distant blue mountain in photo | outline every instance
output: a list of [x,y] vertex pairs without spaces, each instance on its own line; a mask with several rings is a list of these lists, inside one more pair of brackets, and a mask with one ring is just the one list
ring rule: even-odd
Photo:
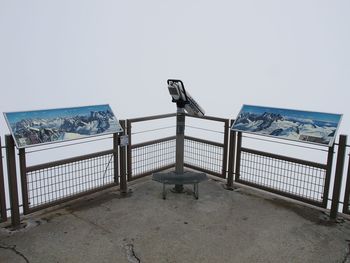
[[283,138],[293,140],[328,145],[333,142],[341,118],[341,114],[333,114],[295,110],[272,108],[256,106],[244,105],[232,127],[233,130]]
[[4,113],[16,143],[19,148],[41,144],[64,141],[69,140],[117,132],[121,132],[122,130],[109,105],[99,105],[95,106],[91,106],[59,109],[21,112]]

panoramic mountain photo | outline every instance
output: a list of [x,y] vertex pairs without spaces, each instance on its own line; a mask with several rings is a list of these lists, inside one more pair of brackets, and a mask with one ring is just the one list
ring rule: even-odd
[[91,106],[71,108],[18,112],[5,113],[8,125],[19,148],[42,144],[75,139],[118,132],[123,131],[120,126],[109,105],[97,105],[95,106]]
[[233,130],[283,138],[297,141],[301,141],[325,145],[330,145],[333,141],[341,118],[341,114],[335,114],[315,112],[295,110],[274,108],[256,106],[244,105],[243,106],[235,122],[232,127]]

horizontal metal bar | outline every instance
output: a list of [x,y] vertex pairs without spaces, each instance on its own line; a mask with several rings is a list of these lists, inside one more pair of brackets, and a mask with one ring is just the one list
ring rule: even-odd
[[84,160],[98,157],[106,155],[115,153],[115,150],[111,149],[113,150],[108,150],[94,153],[80,156],[69,158],[51,162],[41,164],[27,167],[26,169],[26,173],[49,168],[51,168],[57,166],[80,161]]
[[171,137],[167,137],[155,140],[145,142],[137,144],[131,145],[131,149],[134,149],[147,146],[155,144],[164,142],[174,140],[176,139],[176,136],[169,136]]
[[204,116],[202,117],[190,115],[186,113],[186,116],[194,118],[209,120],[213,121],[224,122],[229,121],[229,119],[222,118],[210,116]]
[[313,167],[322,169],[326,170],[327,169],[327,165],[310,161],[308,161],[291,157],[265,152],[252,149],[242,147],[240,151],[258,155],[276,159],[290,162]]
[[243,180],[239,178],[237,181],[237,178],[235,182],[246,185],[251,187],[256,188],[269,192],[276,194],[293,199],[319,207],[325,208],[322,201],[318,201],[320,202],[310,199],[301,197],[301,196],[296,195],[278,190],[264,186],[250,182]]
[[[243,138],[246,138],[254,140],[262,141],[279,144],[291,146],[307,149],[315,150],[319,151],[328,152],[328,149],[322,149],[314,147],[307,146],[300,144],[300,145],[292,143],[289,143],[277,140],[265,139],[258,137],[256,137],[244,135]],[[325,147],[323,146],[322,146],[323,148]]]
[[118,185],[114,183],[112,183],[90,190],[86,191],[67,197],[57,200],[44,204],[30,208],[29,207],[28,213],[32,213],[35,212],[54,206],[67,202],[77,199],[81,197],[95,193]]
[[185,139],[198,142],[211,145],[219,147],[224,147],[224,144],[222,143],[220,143],[212,141],[202,139],[189,136],[185,136]]
[[154,173],[159,172],[173,168],[175,168],[175,163],[165,166],[161,167],[160,168],[145,172],[137,175],[133,175],[131,179],[131,181],[147,176],[148,176]]
[[219,173],[212,171],[196,166],[189,164],[184,163],[184,167],[185,167],[195,170],[203,172],[209,174],[222,178],[224,178],[222,174],[220,173]]
[[159,119],[167,118],[171,117],[175,117],[176,115],[176,113],[169,113],[171,114],[167,114],[157,115],[144,117],[129,119],[127,120],[132,123],[139,122],[154,120]]

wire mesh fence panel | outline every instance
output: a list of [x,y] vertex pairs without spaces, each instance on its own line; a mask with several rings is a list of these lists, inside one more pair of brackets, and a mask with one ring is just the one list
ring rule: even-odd
[[195,169],[203,171],[216,176],[222,177],[224,176],[223,171],[224,173],[223,167],[224,145],[222,144],[212,142],[186,136],[185,139],[184,154],[184,158],[185,166]]
[[3,157],[2,152],[1,137],[0,139],[0,222],[3,222],[7,220],[7,219],[6,200],[4,199],[6,198],[5,191],[4,179],[3,166]]
[[176,145],[175,137],[169,137],[163,139],[152,141],[146,143],[131,145],[131,152],[132,150],[131,156],[132,178],[140,177],[152,174],[152,173],[174,167],[175,163],[175,159]]
[[41,167],[28,167],[26,175],[27,177],[27,185],[29,208],[31,211],[41,209],[44,207],[52,205],[72,199],[87,193],[94,192],[103,188],[111,186],[115,184],[114,164],[113,160],[114,154],[110,150],[108,153],[102,154],[97,154],[93,157],[80,159],[75,158],[75,161],[62,162]]
[[322,206],[324,200],[325,186],[327,171],[325,165],[303,161],[299,162],[290,159],[286,159],[282,156],[264,155],[249,149],[244,150],[242,147],[239,172],[236,182],[243,183],[299,200],[317,205]]

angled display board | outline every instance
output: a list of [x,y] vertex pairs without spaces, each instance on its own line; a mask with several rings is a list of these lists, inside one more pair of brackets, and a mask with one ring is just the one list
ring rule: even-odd
[[99,105],[79,107],[54,109],[4,113],[5,118],[12,135],[18,148],[24,148],[32,146],[77,139],[120,132],[124,131],[123,130],[108,104],[104,105]]
[[343,114],[336,114],[316,112],[296,110],[276,108],[246,105],[243,106],[231,128],[233,130],[286,139],[317,144],[325,146],[331,146],[333,143]]

